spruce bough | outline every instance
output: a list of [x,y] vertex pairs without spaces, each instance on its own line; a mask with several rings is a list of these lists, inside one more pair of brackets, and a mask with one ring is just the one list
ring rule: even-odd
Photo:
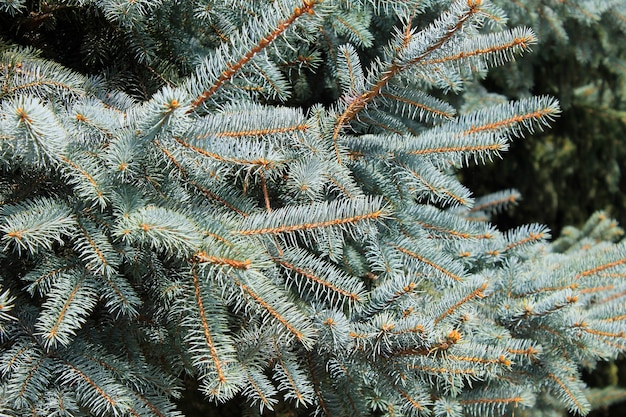
[[[119,89],[128,65],[87,77],[42,57],[32,48],[4,45],[0,57],[3,78],[0,120],[1,190],[0,415],[176,416],[182,378],[194,378],[210,402],[246,400],[252,412],[261,413],[286,403],[297,413],[327,416],[481,416],[558,414],[562,409],[585,415],[592,407],[579,371],[625,351],[625,245],[614,242],[621,230],[600,212],[582,229],[550,244],[547,228],[533,224],[502,233],[489,223],[489,216],[520,199],[513,189],[477,199],[455,178],[455,169],[499,156],[513,139],[543,128],[560,113],[556,99],[534,96],[489,107],[474,96],[475,109],[460,112],[444,98],[448,92],[461,93],[490,67],[508,62],[537,42],[528,28],[504,29],[504,12],[489,1],[317,1],[203,2],[197,6],[171,1],[79,1],[74,12],[97,13],[124,38],[133,60],[163,85],[144,101]],[[316,100],[314,82],[322,79],[339,98],[329,105],[289,106]],[[373,48],[376,30],[395,23],[387,45]],[[24,2],[3,0],[0,11],[17,15],[25,8]]]

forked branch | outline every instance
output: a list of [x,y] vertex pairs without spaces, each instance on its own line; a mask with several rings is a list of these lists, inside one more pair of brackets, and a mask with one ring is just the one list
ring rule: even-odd
[[[381,76],[374,86],[351,102],[337,120],[333,133],[333,138],[337,160],[341,163],[341,158],[338,150],[337,141],[342,128],[345,126],[375,98],[380,94],[382,89],[397,75],[411,66],[419,63],[425,58],[441,47],[457,33],[471,17],[480,11],[481,0],[468,0],[469,9],[459,18],[455,25],[442,36],[438,41],[434,43],[419,55],[407,63],[401,63],[396,60],[393,61],[387,71],[383,72]],[[409,42],[405,39],[404,46],[407,47]]]

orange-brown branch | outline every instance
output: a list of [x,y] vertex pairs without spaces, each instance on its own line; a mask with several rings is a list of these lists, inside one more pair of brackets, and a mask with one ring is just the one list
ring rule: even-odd
[[472,57],[492,53],[503,51],[518,46],[525,48],[536,39],[533,36],[514,38],[511,42],[486,48],[477,49],[470,52],[462,51],[454,55],[451,55],[423,62],[422,65],[427,65],[438,64]]
[[458,369],[439,367],[434,367],[418,365],[412,365],[410,369],[415,369],[420,371],[437,374],[442,374],[465,375],[475,375],[477,370],[471,369]]
[[626,258],[623,258],[616,261],[607,263],[587,270],[579,273],[574,278],[575,281],[581,278],[595,274],[601,271],[621,265],[626,263]]
[[276,359],[278,363],[282,368],[285,375],[293,392],[297,398],[299,402],[304,402],[304,395],[300,391],[297,386],[295,381],[284,362],[281,354],[277,346],[275,351],[276,355]]
[[442,320],[447,316],[453,313],[457,308],[471,300],[476,297],[480,298],[484,297],[484,292],[487,288],[488,284],[485,281],[481,286],[453,305],[447,310],[435,319],[434,322],[436,324]]
[[36,81],[28,83],[15,86],[7,90],[4,95],[12,94],[17,91],[22,89],[26,89],[34,87],[47,86],[51,86],[63,89],[70,91],[74,91],[80,93],[80,90],[70,85],[50,80],[46,80],[42,81]]
[[204,187],[195,181],[189,181],[189,183],[195,187],[203,194],[207,197],[215,200],[231,210],[244,217],[248,217],[250,215],[236,207],[229,202],[225,200],[218,195]]
[[5,368],[8,369],[14,369],[12,368],[14,364],[18,359],[20,355],[31,348],[31,346],[27,344],[14,354],[6,363]]
[[622,321],[626,320],[626,314],[622,314],[624,315],[621,315],[613,317],[603,319],[603,321],[611,322],[618,321]]
[[77,164],[64,156],[60,156],[62,160],[82,174],[95,189],[98,197],[101,198],[103,197],[103,193],[100,189],[100,187],[94,178],[86,171]]
[[269,45],[284,32],[301,16],[308,13],[312,13],[314,5],[322,1],[320,0],[303,0],[302,7],[295,8],[291,16],[277,26],[274,31],[264,37],[238,61],[234,64],[230,64],[222,73],[209,89],[205,91],[197,98],[192,102],[190,110],[187,112],[192,112],[199,106],[211,97],[222,85],[228,81],[245,65],[254,58],[254,56]]
[[209,190],[193,180],[189,180],[188,175],[186,171],[182,166],[182,165],[174,156],[171,152],[164,147],[157,141],[155,141],[156,146],[161,150],[170,161],[174,164],[181,174],[182,178],[187,179],[191,185],[193,185],[199,191],[207,197],[211,199],[216,200],[228,208],[245,217],[249,215],[242,211],[225,200],[213,192]]
[[268,303],[264,299],[254,292],[251,288],[235,279],[235,283],[249,296],[257,303],[262,307],[273,317],[277,320],[291,333],[299,340],[304,340],[304,334],[297,329],[292,325],[277,311]]
[[466,239],[474,238],[477,239],[491,239],[494,237],[491,233],[487,233],[482,235],[474,235],[469,233],[461,232],[457,231],[453,229],[446,229],[440,226],[435,225],[420,221],[416,220],[414,221],[424,228],[438,232],[448,234],[459,238]]
[[69,295],[63,306],[55,323],[49,333],[46,337],[47,339],[51,339],[55,337],[67,311],[71,303],[80,289],[80,281],[72,291]]
[[405,248],[400,246],[394,245],[397,250],[421,262],[425,263],[433,268],[446,275],[452,278],[456,281],[462,282],[463,278],[457,275],[435,263],[427,259],[420,255]]
[[446,147],[438,148],[432,148],[416,150],[409,151],[408,154],[415,155],[419,155],[434,154],[452,152],[456,153],[459,152],[473,152],[496,151],[500,151],[504,145],[500,144],[490,144],[486,145],[477,145],[455,146]]
[[345,218],[337,219],[314,223],[305,223],[294,225],[287,225],[270,228],[256,229],[242,230],[237,233],[244,235],[275,234],[315,229],[316,228],[321,228],[354,223],[365,220],[373,219],[377,219],[383,216],[383,210],[378,210],[374,212]]
[[511,361],[503,355],[497,358],[493,358],[489,359],[477,357],[464,356],[448,355],[446,359],[458,361],[463,362],[477,363],[488,364],[499,364],[507,366],[511,365]]
[[358,294],[350,292],[340,288],[307,270],[298,267],[283,260],[275,259],[280,265],[297,273],[303,276],[309,280],[318,284],[353,301],[360,301]]
[[492,207],[496,207],[502,204],[506,204],[507,203],[512,204],[518,202],[514,195],[510,195],[500,199],[494,200],[486,202],[485,203],[473,206],[469,211],[474,212],[486,210]]
[[545,238],[546,237],[545,233],[541,232],[542,233],[530,233],[529,236],[516,242],[514,242],[506,246],[505,250],[510,250],[514,248],[522,245],[529,242],[536,241],[540,241],[540,240]]
[[293,126],[290,126],[275,128],[258,129],[250,130],[245,130],[225,131],[219,132],[212,134],[210,133],[197,138],[199,139],[209,136],[222,137],[231,137],[236,138],[250,136],[263,136],[275,134],[294,132],[303,132],[309,129],[311,127],[304,123]]
[[244,270],[249,269],[251,264],[251,260],[242,261],[234,259],[219,257],[211,256],[204,252],[196,252],[193,257],[196,262],[203,263],[213,263],[213,264],[229,266],[236,269]]
[[19,397],[22,397],[25,393],[30,381],[34,376],[37,369],[41,366],[44,361],[45,357],[42,357],[35,366],[31,368],[27,375],[22,384],[22,386],[19,392]]
[[514,349],[508,348],[507,351],[508,352],[514,355],[519,355],[528,356],[532,358],[536,356],[539,352],[539,350],[531,346],[526,349]]
[[56,274],[59,274],[65,271],[66,271],[70,270],[74,268],[74,266],[63,266],[63,267],[53,270],[37,278],[31,285],[32,286],[37,286],[47,279],[52,277]]
[[160,417],[165,417],[155,405],[151,403],[148,399],[139,393],[139,392],[135,391],[134,394],[138,398],[150,409],[155,416]]
[[410,403],[413,408],[419,411],[422,411],[424,407],[422,405],[420,402],[412,398],[408,393],[401,389],[398,389],[398,391],[401,395],[403,397]]
[[448,119],[452,118],[454,115],[454,113],[442,111],[432,107],[426,106],[425,104],[417,102],[401,96],[395,95],[388,93],[380,93],[381,97],[389,98],[390,99],[407,104],[414,107],[421,109],[425,111],[439,116]]
[[192,272],[196,302],[198,306],[201,323],[206,343],[209,348],[212,359],[216,368],[217,376],[219,382],[222,383],[226,381],[226,378],[222,369],[222,363],[219,357],[213,341],[208,322],[200,288],[199,278],[195,268]]
[[400,165],[416,178],[420,180],[432,193],[440,193],[446,195],[457,202],[462,205],[467,205],[468,201],[461,197],[442,187],[436,187],[429,183],[421,176],[416,172],[405,165],[400,163]]
[[269,214],[272,211],[270,197],[269,199],[269,194],[267,185],[263,171],[261,170],[259,173],[264,200],[266,210]]
[[311,381],[313,385],[314,391],[318,399],[318,403],[323,412],[326,417],[332,417],[333,414],[330,413],[326,404],[325,397],[321,394],[320,383],[316,375],[315,370],[314,364],[312,363],[312,359],[310,354],[308,351],[306,354],[307,363],[309,370],[309,374],[311,377]]
[[181,164],[168,149],[161,145],[159,141],[154,141],[155,144],[176,167],[179,171],[184,179],[185,178],[187,177],[187,173],[185,169],[183,168]]
[[[537,294],[545,292],[553,292],[565,290],[575,290],[578,288],[578,284],[571,284],[562,286],[550,287],[543,287],[520,293],[514,295],[515,298],[519,298],[526,297],[530,295]],[[587,292],[584,290],[579,291],[582,293]],[[508,295],[511,296],[510,292]]]
[[85,381],[95,389],[98,394],[108,402],[111,407],[116,407],[117,403],[114,398],[108,395],[101,387],[97,385],[95,381],[94,381],[81,371],[73,366],[68,364],[72,370],[76,373]]
[[85,237],[88,243],[92,248],[96,254],[96,255],[100,261],[104,266],[109,266],[108,262],[106,258],[95,242],[91,237],[87,231],[88,230],[84,229],[80,223],[78,223],[78,227]]
[[216,160],[222,162],[232,163],[242,165],[255,165],[262,166],[268,168],[272,168],[273,162],[265,159],[261,157],[255,160],[238,159],[236,158],[224,157],[220,155],[190,144],[191,143],[186,142],[179,138],[174,138],[178,143],[187,148],[202,155]]
[[522,401],[522,397],[518,397],[498,398],[488,398],[476,399],[460,400],[459,403],[464,404],[494,404],[492,403],[507,404],[514,403],[516,404]]
[[583,410],[584,408],[580,402],[579,402],[571,391],[555,374],[549,372],[548,376],[558,384],[576,406],[579,410]]
[[580,323],[575,323],[573,326],[584,331],[590,334],[596,335],[604,337],[615,338],[622,338],[626,337],[626,333],[622,331],[615,333],[608,332],[594,329],[591,328],[584,322]]
[[473,126],[469,129],[459,134],[459,136],[465,136],[485,131],[492,131],[507,127],[517,123],[523,123],[525,120],[534,119],[538,120],[555,112],[549,108],[545,108],[530,113],[513,116],[513,117],[482,125],[477,126]]

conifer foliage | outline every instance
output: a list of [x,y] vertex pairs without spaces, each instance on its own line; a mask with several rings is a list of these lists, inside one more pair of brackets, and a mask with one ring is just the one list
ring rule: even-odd
[[[531,28],[506,29],[504,11],[487,0],[428,1],[340,0],[204,1],[200,2],[93,0],[70,3],[79,12],[100,14],[162,86],[145,101],[117,88],[124,75],[107,71],[86,76],[44,58],[35,49],[3,44],[1,52],[0,158],[1,166],[0,415],[176,416],[182,378],[195,378],[208,401],[246,400],[252,412],[263,413],[285,403],[302,416],[468,416],[537,415],[565,410],[584,415],[591,409],[579,372],[619,353],[626,349],[626,246],[613,242],[617,226],[603,223],[604,230],[549,244],[549,230],[536,223],[503,233],[489,224],[490,215],[520,198],[514,190],[476,199],[455,177],[455,169],[499,156],[512,140],[546,127],[560,112],[555,98],[532,97],[458,114],[445,93],[459,93],[477,77],[527,51],[537,40]],[[324,78],[340,97],[330,105],[290,106],[293,100]],[[373,43],[375,27],[395,22],[387,45],[363,54]],[[26,1],[1,0],[0,11],[17,16],[25,10]]]
[[[621,191],[626,187],[621,167],[625,157],[622,142],[626,129],[626,108],[624,99],[626,92],[626,43],[618,41],[626,37],[626,0],[606,1],[585,0],[569,1],[543,0],[511,1],[496,1],[508,14],[507,26],[525,25],[532,27],[540,42],[524,58],[490,71],[485,84],[511,98],[528,96],[532,90],[535,94],[548,94],[558,97],[563,113],[550,131],[513,145],[507,159],[489,167],[478,167],[465,177],[464,183],[475,192],[481,194],[505,187],[517,187],[525,197],[525,203],[514,211],[515,222],[540,219],[554,230],[559,230],[570,224],[582,225],[592,212],[600,208],[607,210],[623,223],[626,218],[626,204]],[[497,177],[493,183],[488,180]]]

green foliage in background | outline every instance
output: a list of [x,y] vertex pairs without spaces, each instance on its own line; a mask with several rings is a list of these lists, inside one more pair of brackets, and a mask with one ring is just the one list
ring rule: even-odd
[[492,71],[486,81],[491,91],[498,92],[509,98],[525,97],[531,94],[549,94],[559,98],[564,113],[549,132],[515,143],[508,158],[491,166],[469,170],[464,177],[468,185],[477,192],[487,192],[504,187],[514,187],[520,190],[525,201],[509,219],[503,220],[509,225],[520,224],[531,219],[540,219],[556,231],[570,224],[582,225],[589,215],[599,209],[607,210],[621,222],[626,220],[625,179],[622,173],[626,150],[624,139],[626,135],[626,103],[624,99],[626,91],[626,22],[624,18],[626,2],[622,1],[502,1],[497,3],[507,11],[510,25],[530,25],[538,35],[539,43],[523,60],[519,60],[509,67]]
[[626,244],[618,242],[622,230],[606,214],[598,213],[581,229],[570,229],[552,244],[548,228],[535,223],[500,232],[490,217],[519,201],[519,192],[509,189],[477,198],[456,177],[461,168],[499,158],[513,140],[547,128],[562,112],[556,99],[546,95],[508,99],[484,92],[476,83],[494,67],[507,66],[538,43],[535,31],[523,24],[507,28],[507,6],[484,0],[431,1],[337,0],[207,1],[87,0],[48,2],[0,0],[2,23],[0,114],[0,345],[0,416],[177,416],[199,412],[207,414],[358,416],[537,416],[583,414],[623,399],[623,389],[589,390],[580,375],[626,351]]

